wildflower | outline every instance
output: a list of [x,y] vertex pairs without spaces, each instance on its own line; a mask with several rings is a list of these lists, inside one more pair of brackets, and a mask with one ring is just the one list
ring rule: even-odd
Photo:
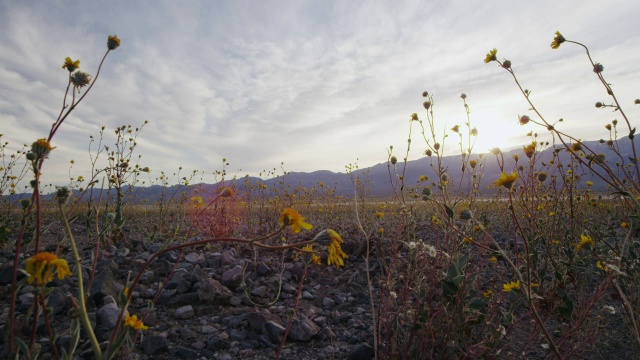
[[552,211],[547,214],[551,217],[555,216],[557,214],[553,211]]
[[551,44],[551,48],[554,49],[558,49],[561,43],[565,42],[566,41],[565,39],[559,31],[556,31],[556,36],[555,36],[553,41]]
[[435,247],[431,245],[426,245],[427,253],[428,251],[429,256],[434,257],[438,256],[437,255],[437,251]]
[[392,156],[390,159],[390,161],[392,165],[396,165],[398,160],[397,159],[395,156]]
[[58,258],[55,254],[47,252],[41,252],[26,260],[26,272],[29,274],[28,283],[35,283],[38,285],[44,285],[53,280],[53,273],[55,268],[58,279],[62,280],[66,275],[72,275],[66,260]]
[[623,228],[628,228],[629,226],[630,225],[626,222],[622,222],[620,226]]
[[434,225],[436,225],[440,224],[440,222],[439,218],[434,215],[433,215],[431,220]]
[[600,108],[604,106],[605,105],[601,102],[596,102],[595,105],[596,108]]
[[50,143],[46,139],[42,138],[33,143],[31,147],[31,153],[35,154],[36,159],[42,159],[47,157],[47,156],[51,151],[55,147],[51,147]]
[[497,59],[496,55],[497,53],[497,49],[495,48],[489,51],[489,52],[486,56],[484,62],[487,63],[491,62],[492,61],[496,61]]
[[461,93],[460,98],[464,100],[468,97],[467,96],[465,93]]
[[470,244],[472,242],[473,238],[471,237],[464,237],[463,241],[467,244]]
[[506,69],[510,69],[511,67],[511,61],[509,60],[504,60],[504,63],[503,61],[502,67]]
[[492,294],[493,294],[492,290],[487,290],[487,291],[483,293],[483,296],[488,299],[491,298]]
[[497,148],[493,148],[489,151],[493,154],[497,156],[501,152],[499,148],[495,147]]
[[475,127],[470,131],[470,135],[472,136],[476,136],[478,135],[478,131],[476,127]]
[[380,227],[379,229],[378,227],[377,233],[381,235],[384,234],[384,228]]
[[592,181],[588,181],[587,180],[586,185],[589,187],[593,186],[593,182]]
[[114,50],[118,47],[120,46],[120,39],[115,35],[109,35],[108,37],[107,46],[109,50]]
[[418,115],[417,113],[413,113],[411,116],[411,121],[419,121]]
[[456,133],[459,133],[459,125],[455,125],[452,129],[451,127],[451,130]]
[[430,101],[426,101],[423,103],[423,107],[427,110],[429,110],[430,106],[431,108],[431,103]]
[[89,84],[91,80],[91,75],[88,75],[90,74],[83,72],[79,71],[74,73],[70,76],[70,80],[73,85],[78,89],[83,87]]
[[191,197],[191,199],[194,204],[194,207],[197,208],[201,207],[203,203],[203,200],[201,196],[195,196]]
[[219,195],[222,197],[231,197],[235,196],[235,191],[229,187],[223,186],[218,191]]
[[514,282],[503,284],[503,292],[509,293],[510,292],[513,290],[521,288],[520,287],[520,280],[516,280],[518,281]]
[[144,324],[140,319],[139,321],[136,314],[132,316],[127,313],[125,320],[125,325],[130,327],[134,329],[135,330],[147,330],[149,327],[145,325]]
[[327,265],[335,264],[337,268],[338,267],[344,266],[344,258],[348,258],[348,255],[341,250],[341,245],[343,241],[339,234],[333,230],[327,229],[319,233],[315,236],[314,241],[319,244],[327,247],[328,252],[328,256]]
[[80,60],[73,61],[70,57],[67,57],[62,67],[64,70],[65,68],[70,72],[72,72],[79,68],[80,64]]
[[469,164],[472,169],[476,169],[475,168],[477,165],[477,160],[470,160]]
[[570,148],[572,152],[577,152],[582,150],[582,147],[580,142],[575,142],[577,143],[572,144]]
[[493,263],[496,263],[497,262],[497,258],[494,256],[490,258],[489,261]]
[[299,253],[295,255],[296,258],[302,254],[306,254],[311,256],[311,257],[306,259],[309,260],[313,263],[318,265],[322,264],[321,263],[320,257],[313,251],[313,245],[311,244],[307,244],[309,245],[304,246]]
[[605,271],[609,270],[608,269],[607,265],[602,263],[599,261],[598,260],[596,265],[598,269]]
[[530,288],[537,288],[541,285],[539,283],[530,283]]
[[385,216],[385,213],[380,211],[377,211],[374,215],[377,219],[381,219],[382,218]]
[[150,168],[149,167],[145,167],[140,170],[143,172],[149,173],[150,172]]
[[594,241],[589,235],[581,234],[581,240],[576,246],[576,251],[579,252],[585,245],[590,244],[593,246],[595,245]]
[[560,243],[560,241],[558,240],[552,240],[551,243],[553,245],[559,245]]
[[427,181],[429,179],[428,177],[424,175],[420,175],[419,180],[421,182]]
[[537,179],[539,182],[543,182],[546,181],[548,174],[545,172],[540,172],[536,174]]
[[303,227],[306,230],[311,230],[313,226],[305,222],[303,217],[294,210],[290,208],[285,208],[282,213],[280,217],[279,222],[282,227],[291,225],[292,231],[295,233],[299,233]]
[[415,249],[416,245],[417,244],[413,241],[412,241],[408,243],[408,246],[410,250],[411,250]]
[[535,141],[525,147],[524,148],[524,152],[527,157],[527,158],[531,159],[535,152],[535,149],[537,144]]
[[502,172],[500,178],[495,181],[494,184],[496,186],[503,186],[508,189],[512,189],[511,188],[516,180],[518,179],[518,175],[516,171],[515,171],[511,174],[507,174],[504,172]]

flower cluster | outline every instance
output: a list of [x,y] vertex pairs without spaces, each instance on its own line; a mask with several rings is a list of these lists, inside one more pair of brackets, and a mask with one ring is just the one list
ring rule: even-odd
[[34,283],[37,285],[45,285],[53,280],[54,269],[56,271],[58,279],[62,280],[66,275],[73,275],[66,260],[58,258],[55,254],[47,252],[41,252],[36,254],[32,257],[26,260],[26,271],[29,276],[28,281],[30,283]]

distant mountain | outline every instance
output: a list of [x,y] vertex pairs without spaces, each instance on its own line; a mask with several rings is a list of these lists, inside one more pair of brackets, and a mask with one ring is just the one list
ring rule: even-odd
[[[244,177],[226,181],[222,184],[200,184],[188,186],[175,185],[170,187],[164,187],[157,185],[146,187],[134,187],[127,192],[129,203],[153,203],[158,199],[184,196],[189,197],[197,192],[205,198],[211,197],[220,186],[233,186],[240,195],[250,194],[255,195],[259,186],[266,187],[266,196],[272,196],[283,191],[292,193],[299,187],[306,189],[319,188],[321,182],[326,189],[333,189],[337,195],[349,197],[353,195],[354,188],[352,177],[345,173],[337,173],[325,170],[309,172],[291,172],[266,180],[254,177]],[[404,176],[406,187],[416,186],[421,176],[425,176],[430,179],[419,186],[429,186],[439,178],[430,163],[437,161],[436,157],[424,157],[417,160],[408,161],[405,168],[403,161],[398,162],[395,169],[391,166],[391,177],[389,164],[383,163],[355,171],[354,176],[360,177],[367,188],[368,194],[377,197],[389,197],[393,192],[391,178],[395,183],[399,176]],[[469,159],[480,160],[478,170],[482,175],[478,190],[481,194],[488,195],[495,192],[494,188],[487,189],[501,174],[495,155],[489,153],[484,155],[472,154]],[[536,171],[552,171],[544,168],[544,165],[549,166],[554,151],[558,148],[558,159],[566,166],[570,160],[570,154],[562,148],[550,146],[543,151],[536,154]],[[462,174],[462,166],[461,155],[443,157],[442,165],[450,179],[450,183],[458,187]],[[514,154],[519,157],[517,164],[528,168],[529,162],[522,148],[504,152],[505,168],[510,173],[515,167]],[[607,161],[613,164],[620,160],[608,147],[606,143],[595,141],[582,143],[598,154],[604,154]],[[622,158],[626,164],[634,162],[630,139],[625,138],[618,141],[617,145]],[[592,191],[607,192],[606,183],[587,171],[580,186],[585,186],[586,180],[593,181]],[[468,191],[468,177],[470,169],[466,168],[464,177],[459,190]],[[99,189],[95,189],[85,195],[87,200],[90,196],[96,199],[101,195]],[[588,170],[577,168],[574,172],[579,175]],[[8,200],[15,201],[21,195],[11,195]],[[106,199],[107,191],[103,190],[102,197]],[[566,174],[567,169],[563,168],[562,173]],[[50,194],[43,197],[50,198]],[[550,175],[548,181],[552,181]]]

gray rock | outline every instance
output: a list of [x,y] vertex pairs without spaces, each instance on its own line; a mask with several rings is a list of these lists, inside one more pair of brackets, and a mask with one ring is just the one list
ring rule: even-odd
[[292,321],[290,331],[288,337],[289,338],[295,341],[308,341],[320,331],[320,327],[308,318],[302,314],[298,314]]
[[278,316],[267,311],[258,311],[247,314],[247,320],[252,330],[260,335],[262,333],[262,329],[268,321],[272,321],[276,323],[281,324],[281,320]]
[[266,276],[271,274],[272,273],[272,269],[267,265],[263,262],[262,262],[260,263],[259,263],[256,269],[256,273],[261,276]]
[[263,298],[267,296],[267,287],[265,286],[260,286],[251,290],[251,295],[254,296],[263,297]]
[[198,296],[201,302],[205,302],[211,304],[217,304],[224,305],[229,304],[230,300],[233,295],[230,290],[215,279],[208,279],[200,282],[200,286],[197,291]]
[[230,329],[228,333],[230,339],[236,341],[243,341],[247,339],[247,331],[243,329]]
[[220,266],[222,267],[227,266],[231,264],[236,261],[235,254],[234,255],[235,251],[229,250],[224,252],[223,251],[220,261]]
[[130,252],[130,249],[129,249],[125,247],[118,249],[116,252],[116,256],[119,257],[123,258],[127,256]]
[[[208,340],[206,346],[207,349],[215,351],[228,349],[230,345],[230,344],[228,340],[228,335],[224,332],[216,337],[214,337]],[[222,334],[226,335],[222,337]]]
[[[6,285],[11,284],[12,280],[13,272],[13,265],[2,268],[0,271],[0,285]],[[17,281],[19,281],[26,277],[27,275],[20,271],[18,271],[17,274]]]
[[175,356],[181,359],[196,359],[198,358],[198,354],[197,352],[187,348],[181,347],[179,347],[172,350],[171,353],[172,356]]
[[220,282],[226,286],[231,289],[235,289],[241,284],[243,276],[243,270],[242,266],[238,265],[224,272],[220,278]]
[[106,329],[110,330],[114,328],[117,322],[120,312],[120,310],[115,302],[111,303],[108,303],[100,308],[97,312],[98,323],[105,327]]
[[141,343],[141,347],[144,353],[150,355],[155,355],[164,352],[168,351],[168,342],[166,338],[158,335],[153,335],[149,336],[145,336]]
[[203,334],[209,334],[216,333],[218,330],[214,327],[210,325],[204,325],[203,327],[202,325],[201,332]]
[[31,293],[27,293],[22,295],[21,294],[18,298],[20,301],[20,303],[26,306],[30,306],[33,304],[35,297],[35,295]]
[[93,299],[96,304],[100,304],[102,299],[106,296],[111,296],[116,299],[120,293],[124,289],[124,285],[120,284],[115,281],[113,273],[111,269],[105,269],[97,274],[94,279],[91,287],[89,292],[89,296]]
[[281,325],[273,321],[267,321],[262,328],[262,333],[268,338],[271,343],[275,344],[279,344],[281,341],[285,331],[285,328]]
[[204,255],[196,253],[197,252],[191,252],[187,254],[184,259],[188,262],[194,264],[201,262],[202,262],[205,260]]
[[169,298],[168,303],[169,306],[177,306],[194,305],[200,302],[199,294],[195,293],[186,293],[184,294],[178,295],[174,297]]
[[329,308],[333,307],[336,303],[333,299],[326,297],[322,299],[322,304],[324,308]]
[[175,310],[174,317],[178,319],[187,319],[191,318],[195,316],[195,312],[193,306],[189,305],[186,305]]
[[166,289],[169,290],[174,290],[175,288],[177,294],[184,294],[190,291],[192,286],[190,279],[191,275],[184,271],[178,272],[176,270],[171,278],[167,284]]
[[349,354],[346,360],[369,360],[374,358],[375,354],[374,350],[370,345],[366,343],[362,343],[354,348]]
[[308,300],[312,300],[316,298],[308,291],[303,291],[302,294],[302,298]]

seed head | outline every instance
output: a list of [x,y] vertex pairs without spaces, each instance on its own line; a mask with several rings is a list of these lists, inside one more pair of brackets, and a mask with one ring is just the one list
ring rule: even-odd
[[120,46],[120,40],[117,36],[113,35],[109,35],[108,37],[107,46],[109,50],[114,50]]

